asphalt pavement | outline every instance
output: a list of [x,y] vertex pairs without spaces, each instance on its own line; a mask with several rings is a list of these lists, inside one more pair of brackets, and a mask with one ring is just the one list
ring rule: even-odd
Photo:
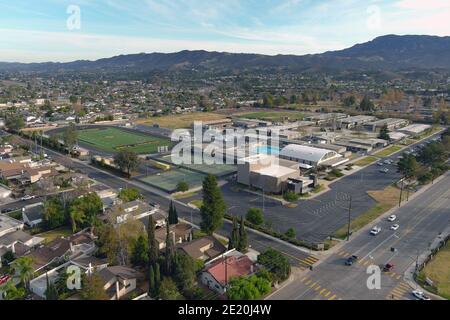
[[[388,222],[385,216],[363,229],[350,240],[328,257],[321,260],[312,271],[307,271],[299,278],[274,294],[270,299],[323,300],[406,300],[415,299],[411,293],[414,288],[409,281],[405,278],[408,268],[415,265],[419,255],[428,251],[431,244],[450,224],[450,174],[447,173],[444,177],[426,190],[422,191],[407,203],[387,214],[395,214],[398,219],[394,222]],[[367,282],[369,275],[367,271],[370,266],[377,266],[382,269],[388,263],[394,264],[394,268],[389,272],[383,272],[381,276],[381,289],[368,289]],[[358,261],[352,266],[345,266],[345,260],[353,254],[359,257]],[[376,225],[382,228],[381,232],[376,236],[370,235],[370,229]],[[389,228],[396,222],[400,227],[396,232]]]

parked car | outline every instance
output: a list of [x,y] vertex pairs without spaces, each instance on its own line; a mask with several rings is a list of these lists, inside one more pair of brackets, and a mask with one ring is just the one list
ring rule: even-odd
[[397,224],[395,224],[391,226],[391,230],[394,230],[395,231],[399,229],[399,225]]
[[394,268],[394,264],[390,263],[387,263],[383,268],[383,272],[389,272],[393,270]]
[[0,276],[0,285],[2,285],[7,282],[10,278],[10,276],[8,275],[2,275],[4,276]]
[[425,292],[423,292],[419,290],[414,290],[413,292],[412,290],[413,297],[414,295],[417,299],[421,300],[425,300],[428,301],[432,299],[423,293]]
[[389,171],[389,169],[385,168],[379,170],[381,171],[379,172],[384,173],[388,173]]
[[358,257],[355,255],[350,256],[347,260],[346,259],[345,265],[350,266],[358,260]]
[[378,162],[377,164],[378,166],[382,166],[385,165],[381,162]]
[[397,219],[396,215],[392,215],[388,217],[388,221],[391,222],[395,221]]
[[26,201],[31,200],[37,197],[33,195],[26,195],[20,199],[23,201]]
[[371,235],[376,235],[380,233],[381,231],[381,227],[376,226],[372,228],[370,232]]

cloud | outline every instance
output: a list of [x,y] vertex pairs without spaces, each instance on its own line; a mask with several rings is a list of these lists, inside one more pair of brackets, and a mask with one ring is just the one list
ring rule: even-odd
[[[281,54],[300,54],[311,53],[311,41],[295,41],[275,44],[270,42],[258,43],[246,43],[222,41],[192,40],[172,40],[147,37],[135,37],[100,35],[63,32],[47,32],[28,30],[20,30],[0,29],[0,33],[6,35],[0,46],[0,61],[21,62],[70,61],[82,59],[88,59],[93,60],[122,54],[144,52],[175,52],[183,50],[197,50],[220,51],[240,53]],[[23,43],[28,44],[24,48]]]
[[419,10],[433,10],[446,8],[450,8],[450,1],[446,0],[401,0],[395,4],[395,6],[402,9]]

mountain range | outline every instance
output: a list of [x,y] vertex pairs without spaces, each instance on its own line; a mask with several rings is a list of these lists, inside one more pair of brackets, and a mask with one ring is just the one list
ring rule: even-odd
[[136,72],[198,69],[203,70],[231,70],[260,69],[287,69],[293,71],[362,70],[380,70],[385,71],[441,69],[450,70],[450,37],[446,37],[415,35],[385,35],[365,43],[355,45],[347,49],[316,54],[298,56],[294,55],[279,55],[273,56],[257,54],[198,51],[182,51],[174,53],[145,53],[121,55],[92,61],[82,60],[64,63],[47,62],[43,63],[10,63],[0,62],[0,71],[34,71],[41,72],[64,71],[132,71]]

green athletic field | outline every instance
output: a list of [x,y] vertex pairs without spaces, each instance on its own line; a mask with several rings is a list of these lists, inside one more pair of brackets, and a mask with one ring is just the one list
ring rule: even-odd
[[87,129],[78,131],[80,143],[81,142],[88,144],[98,149],[111,152],[116,152],[126,148],[138,153],[156,153],[158,149],[158,146],[171,146],[171,141],[167,139],[156,137],[150,135],[130,132],[119,128],[102,128],[100,129]]

